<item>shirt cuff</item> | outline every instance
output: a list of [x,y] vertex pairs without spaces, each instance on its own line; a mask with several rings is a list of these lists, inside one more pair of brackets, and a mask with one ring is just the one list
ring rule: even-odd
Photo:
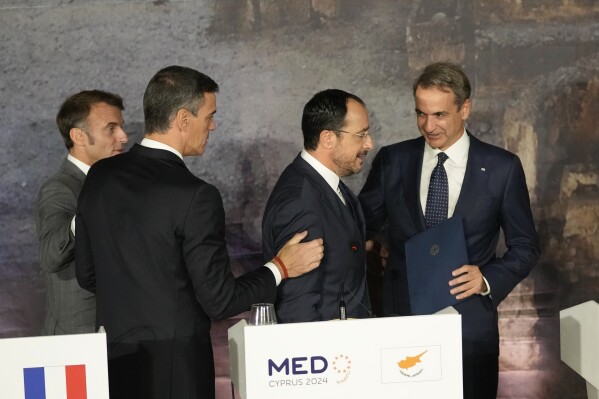
[[270,269],[272,272],[275,278],[276,282],[276,286],[277,286],[281,283],[282,279],[281,273],[280,272],[276,265],[275,265],[271,262],[267,262],[264,266]]
[[487,288],[486,291],[481,293],[480,295],[485,296],[489,295],[491,292],[491,288],[486,278],[483,275],[483,279],[486,287]]
[[74,238],[75,236],[75,216],[73,216],[73,217],[70,224],[70,229],[73,236]]

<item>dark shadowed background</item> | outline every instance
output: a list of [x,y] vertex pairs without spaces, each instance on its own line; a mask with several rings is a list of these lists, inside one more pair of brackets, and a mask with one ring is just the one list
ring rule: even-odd
[[[599,297],[599,0],[415,0],[411,1],[307,0],[157,0],[153,1],[53,0],[0,0],[0,294],[0,337],[37,336],[43,316],[45,284],[38,262],[32,208],[39,185],[54,172],[66,154],[54,121],[59,105],[68,95],[84,89],[97,88],[117,92],[125,98],[125,121],[131,144],[140,141],[143,133],[142,95],[149,78],[163,66],[178,64],[195,68],[213,77],[222,87],[218,97],[217,130],[212,133],[206,155],[186,161],[192,172],[217,186],[223,195],[234,270],[239,273],[260,263],[260,223],[266,199],[280,173],[302,147],[300,124],[303,105],[318,90],[337,87],[360,95],[368,106],[376,148],[417,135],[410,84],[426,64],[435,61],[450,61],[462,64],[474,85],[473,110],[467,126],[477,137],[517,153],[523,161],[542,245],[542,258],[533,273],[500,305],[501,354],[499,398],[584,398],[584,382],[559,361],[558,310]],[[219,396],[227,397],[226,329],[234,320],[216,323],[214,330]],[[362,174],[346,179],[349,186],[358,193],[370,168],[369,162]]]

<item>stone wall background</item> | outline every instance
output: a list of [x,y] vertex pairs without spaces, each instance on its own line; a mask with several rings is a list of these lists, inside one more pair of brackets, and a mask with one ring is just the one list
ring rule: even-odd
[[[125,120],[131,143],[140,141],[143,129],[141,98],[148,80],[158,69],[171,64],[186,65],[205,72],[219,82],[217,126],[204,157],[186,160],[191,170],[220,189],[224,199],[231,249],[239,271],[259,262],[260,223],[264,204],[279,174],[301,148],[300,122],[303,105],[317,91],[334,86],[358,94],[368,104],[376,147],[417,136],[410,84],[425,64],[444,59],[462,64],[474,85],[474,108],[468,126],[479,138],[519,153],[525,167],[534,211],[543,247],[542,260],[531,274],[500,307],[501,351],[500,398],[584,398],[584,383],[559,362],[558,310],[598,297],[599,269],[599,92],[599,0],[481,0],[476,2],[453,0],[365,1],[351,0],[130,0],[0,0],[0,293],[0,337],[37,335],[43,315],[45,284],[39,268],[32,212],[35,197],[41,183],[53,173],[66,153],[53,120],[59,106],[67,95],[87,88],[100,88],[120,93],[125,98]],[[369,163],[362,174],[348,179],[348,185],[357,192],[365,180]],[[226,379],[225,353],[220,347],[216,374]],[[216,324],[216,333],[221,338],[224,324]]]

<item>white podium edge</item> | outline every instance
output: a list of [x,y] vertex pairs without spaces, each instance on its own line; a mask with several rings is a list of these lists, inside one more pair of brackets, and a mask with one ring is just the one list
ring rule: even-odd
[[229,328],[228,333],[229,361],[229,368],[231,381],[235,387],[236,387],[241,398],[246,398],[246,384],[245,355],[245,337],[244,330],[247,325],[246,319],[242,319],[240,322]]
[[[560,359],[578,374],[585,379],[588,399],[599,399],[599,352],[597,343],[599,342],[599,304],[591,300],[560,311]],[[591,357],[594,357],[594,362],[588,359],[589,351],[583,351],[582,346],[591,345],[590,340],[594,341]]]

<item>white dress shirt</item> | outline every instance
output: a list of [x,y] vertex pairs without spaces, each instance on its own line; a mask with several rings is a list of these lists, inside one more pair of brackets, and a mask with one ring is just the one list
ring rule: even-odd
[[[444,152],[448,157],[444,164],[448,180],[449,197],[448,204],[448,218],[452,217],[456,206],[463,182],[465,174],[468,157],[468,153],[470,142],[469,136],[464,132],[461,138]],[[438,155],[441,151],[438,149],[434,149],[425,143],[422,168],[420,190],[420,200],[423,214],[425,211],[427,198],[431,175],[438,162]]]
[[183,160],[183,157],[181,153],[172,147],[168,145],[158,141],[147,138],[143,138],[139,145],[149,148],[165,150],[173,153]]
[[70,154],[68,154],[67,159],[80,169],[86,176],[89,172],[90,166],[76,158]]

